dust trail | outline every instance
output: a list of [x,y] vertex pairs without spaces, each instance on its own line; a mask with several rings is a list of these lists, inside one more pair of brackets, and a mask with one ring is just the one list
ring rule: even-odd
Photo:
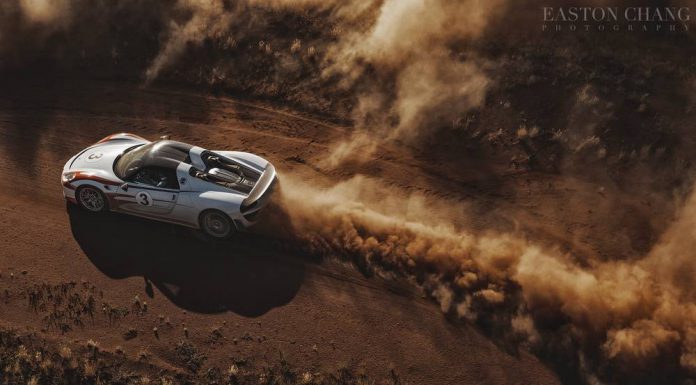
[[351,87],[369,72],[379,86],[359,92],[357,106],[351,114],[357,130],[354,136],[337,145],[326,164],[335,167],[350,157],[351,161],[368,160],[377,146],[364,146],[359,138],[372,137],[372,142],[399,140],[412,141],[436,127],[449,124],[463,113],[482,104],[491,79],[483,69],[493,65],[478,57],[474,51],[463,49],[455,54],[451,48],[456,45],[463,45],[481,36],[490,19],[504,10],[504,2],[498,0],[485,2],[474,0],[456,2],[441,0],[431,2],[387,0],[381,4],[375,22],[365,30],[346,34],[327,51],[325,75],[338,73],[345,77],[343,87]]
[[[604,261],[594,258],[581,262],[557,248],[540,246],[520,233],[489,232],[482,234],[467,230],[465,206],[436,201],[418,194],[407,194],[364,177],[357,177],[320,191],[293,178],[283,180],[284,204],[299,234],[306,234],[306,241],[323,253],[343,255],[370,269],[387,274],[397,273],[414,279],[441,304],[442,310],[470,320],[490,322],[493,314],[499,330],[507,330],[507,337],[542,350],[560,339],[567,338],[579,347],[576,359],[583,360],[588,376],[613,368],[615,374],[629,375],[637,363],[655,370],[674,364],[686,373],[696,374],[696,292],[691,284],[696,265],[693,253],[696,240],[696,196],[692,196],[682,209],[679,217],[649,254],[636,261]],[[564,326],[548,326],[553,319],[561,319]]]
[[179,23],[174,20],[170,21],[168,38],[159,52],[145,72],[145,79],[147,83],[155,79],[163,68],[178,58],[184,53],[187,44],[199,44],[207,37],[220,34],[228,30],[234,16],[224,1],[178,0],[175,6],[176,11],[190,12],[192,16],[183,23]]
[[[432,127],[450,124],[457,116],[482,103],[490,80],[483,68],[492,65],[471,52],[454,54],[451,47],[475,39],[481,35],[489,19],[503,10],[503,0],[487,1],[473,0],[461,1],[439,0],[428,2],[409,0],[322,2],[306,0],[253,0],[231,8],[223,0],[209,1],[179,0],[175,8],[189,12],[193,15],[182,24],[171,22],[164,45],[146,71],[146,81],[153,81],[164,68],[175,62],[183,53],[188,44],[199,44],[206,38],[217,36],[234,29],[231,24],[244,17],[250,7],[264,7],[283,10],[329,9],[329,22],[336,32],[336,40],[328,44],[322,59],[322,77],[341,77],[339,88],[352,89],[369,77],[372,88],[364,91],[356,91],[357,105],[351,114],[358,130],[354,136],[339,144],[327,162],[331,167],[342,163],[350,152],[352,161],[369,158],[376,147],[362,145],[355,137],[370,138],[371,143],[386,140],[413,140]],[[357,21],[368,21],[366,28],[348,29]],[[275,41],[263,41],[263,45],[270,53],[274,51]],[[370,117],[378,117],[377,121],[370,121]]]

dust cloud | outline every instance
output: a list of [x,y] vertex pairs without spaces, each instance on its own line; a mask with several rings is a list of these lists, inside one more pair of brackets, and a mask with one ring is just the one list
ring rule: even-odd
[[[345,34],[327,52],[325,75],[339,73],[343,78],[344,86],[350,86],[368,71],[378,78],[380,87],[372,87],[358,94],[358,104],[351,114],[359,137],[363,139],[368,135],[373,137],[372,143],[388,140],[412,141],[427,132],[429,128],[453,121],[458,115],[482,104],[490,79],[483,68],[493,65],[480,58],[473,50],[464,49],[455,54],[451,48],[457,44],[465,46],[482,34],[490,19],[504,10],[504,1],[481,1],[473,0],[457,2],[442,0],[432,2],[387,0],[380,5],[375,22],[364,30]],[[346,142],[337,144],[328,164],[334,167],[346,160],[349,153],[352,161],[370,159],[376,146],[360,146],[363,141],[351,136]],[[391,85],[386,90],[384,84]]]
[[696,374],[696,292],[691,283],[696,267],[691,251],[696,245],[696,196],[691,197],[675,221],[649,253],[636,261],[605,261],[591,256],[582,262],[556,247],[539,244],[520,233],[478,232],[469,230],[465,221],[469,209],[460,203],[439,201],[414,193],[406,194],[394,188],[382,186],[378,180],[358,177],[318,191],[315,187],[286,176],[283,182],[283,201],[295,227],[319,253],[347,258],[371,272],[386,275],[396,274],[416,281],[428,295],[439,301],[443,311],[474,322],[495,323],[495,328],[506,331],[505,337],[527,346],[532,350],[543,351],[565,338],[578,344],[575,360],[583,363],[587,379],[612,367],[615,373],[629,374],[638,363],[646,368],[659,368],[667,362],[678,362],[681,371]]
[[[235,2],[220,0],[178,0],[163,8],[159,38],[159,48],[141,75],[146,85],[159,78],[163,71],[176,67],[191,47],[200,47],[207,41],[214,40],[225,46],[234,46],[244,35],[245,21],[255,18],[258,9],[274,12],[319,12],[326,16],[325,23],[331,30],[330,37],[321,43],[320,52],[312,45],[306,48],[309,56],[317,55],[319,79],[337,79],[336,90],[350,92],[356,101],[349,114],[354,123],[357,137],[370,137],[373,143],[396,140],[412,142],[440,125],[449,125],[463,113],[482,104],[491,81],[487,72],[495,65],[467,47],[482,34],[490,20],[504,11],[506,2],[499,0],[490,1],[472,0],[461,1],[439,0],[428,2],[413,0],[324,1],[308,0],[250,0]],[[83,13],[88,4],[81,1],[22,0],[17,3],[28,23],[34,26],[52,24],[61,28],[68,28],[74,15]],[[349,152],[353,161],[369,158],[377,145],[357,146],[355,137],[348,137],[344,142],[335,144],[336,149],[326,163],[332,167],[341,164]],[[259,46],[292,69],[297,59],[284,50],[287,43],[261,37]],[[226,72],[225,77],[234,76],[235,68],[227,68],[223,64],[213,69],[212,80],[218,72]],[[118,2],[114,9],[137,7],[129,2]],[[289,50],[299,51],[302,42],[298,40]],[[94,8],[110,8],[104,3],[98,2]],[[289,70],[281,66],[278,70],[282,75]]]
[[180,57],[184,52],[187,44],[199,44],[207,37],[222,33],[229,29],[233,16],[222,1],[188,0],[178,0],[175,6],[175,10],[189,12],[193,15],[186,21],[180,24],[173,20],[169,24],[169,36],[160,51],[145,72],[145,80],[149,83],[157,77],[161,69]]
[[60,24],[64,24],[69,21],[70,9],[70,2],[67,0],[20,0],[19,3],[21,9],[30,22],[36,23],[47,24],[53,23]]
[[[350,160],[369,159],[379,142],[385,140],[415,140],[432,126],[452,121],[463,112],[482,104],[490,80],[483,68],[492,64],[480,58],[472,51],[466,55],[452,52],[451,46],[476,39],[485,28],[489,19],[504,9],[502,0],[488,1],[473,0],[461,1],[436,0],[431,2],[394,0],[380,1],[323,2],[308,0],[250,0],[247,4],[228,6],[222,0],[212,1],[178,0],[176,8],[189,12],[193,15],[182,24],[171,22],[163,47],[146,71],[146,80],[150,82],[155,79],[163,68],[173,63],[181,56],[187,44],[199,44],[207,37],[218,36],[231,29],[236,20],[243,17],[247,7],[260,6],[283,10],[330,9],[328,22],[336,32],[335,40],[326,47],[321,66],[323,78],[340,77],[339,87],[351,89],[369,72],[374,88],[356,91],[357,105],[351,113],[357,132],[345,141],[338,144],[326,163],[334,167],[342,163],[350,153]],[[365,23],[369,25],[358,29],[350,28],[356,23]],[[272,49],[274,42],[264,42],[268,49]],[[370,136],[372,145],[363,145]]]

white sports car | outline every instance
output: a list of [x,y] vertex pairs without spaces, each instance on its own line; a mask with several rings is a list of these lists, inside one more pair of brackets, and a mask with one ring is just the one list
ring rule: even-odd
[[164,139],[152,142],[133,134],[119,133],[105,138],[69,159],[63,168],[62,179],[63,191],[66,199],[89,211],[96,212],[111,210],[200,229],[211,237],[226,238],[236,230],[246,228],[254,224],[261,209],[267,204],[277,178],[273,165],[266,160],[254,154],[232,151],[212,151],[184,143]]

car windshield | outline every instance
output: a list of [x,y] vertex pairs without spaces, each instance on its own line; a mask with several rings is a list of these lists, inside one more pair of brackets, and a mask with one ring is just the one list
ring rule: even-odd
[[114,165],[114,171],[118,177],[125,180],[138,171],[143,164],[143,158],[157,142],[153,142],[148,144],[129,148],[118,158]]

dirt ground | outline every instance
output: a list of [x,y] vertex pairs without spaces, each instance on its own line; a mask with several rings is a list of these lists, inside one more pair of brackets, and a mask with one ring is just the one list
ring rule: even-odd
[[[580,249],[598,247],[587,241],[595,231],[592,214],[582,212],[553,215],[562,204],[565,186],[511,174],[502,182],[485,184],[473,166],[469,169],[433,162],[412,149],[393,147],[380,149],[378,159],[366,166],[345,167],[337,171],[325,171],[314,164],[328,153],[329,144],[346,135],[345,128],[307,117],[248,102],[178,90],[151,88],[112,83],[72,84],[59,81],[54,83],[6,84],[0,96],[0,234],[0,289],[5,293],[0,305],[1,326],[65,344],[82,346],[93,339],[103,351],[123,351],[130,360],[146,360],[152,370],[186,370],[173,354],[176,345],[186,339],[208,357],[203,367],[226,367],[239,358],[270,364],[282,357],[296,367],[326,372],[346,366],[362,369],[373,378],[387,378],[392,368],[406,384],[552,384],[558,381],[551,371],[525,350],[513,351],[499,347],[471,325],[446,319],[437,305],[404,282],[362,276],[353,266],[332,260],[310,258],[271,236],[251,234],[223,245],[207,245],[187,230],[121,215],[90,216],[66,204],[61,195],[60,170],[70,155],[114,132],[131,132],[153,140],[162,135],[208,148],[251,151],[269,159],[283,173],[289,173],[320,184],[360,173],[380,178],[387,184],[436,196],[477,198],[483,210],[492,201],[499,210],[478,217],[476,226],[482,230],[491,225],[514,227],[518,225],[500,213],[505,205],[519,207],[517,217],[547,218],[529,231]],[[67,285],[96,303],[94,316],[63,313],[35,299],[37,293],[45,293],[49,286]],[[532,193],[546,188],[550,207],[533,203]],[[519,196],[520,187],[504,191],[506,186],[529,185],[527,196]],[[624,240],[618,239],[602,247],[622,249]],[[567,228],[577,228],[574,237],[567,236]]]

